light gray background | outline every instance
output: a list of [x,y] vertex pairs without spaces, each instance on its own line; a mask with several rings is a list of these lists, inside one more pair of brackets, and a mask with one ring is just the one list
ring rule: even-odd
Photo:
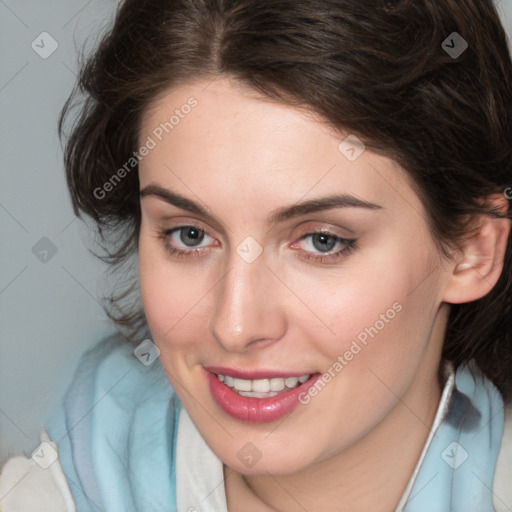
[[[0,278],[0,463],[10,456],[25,451],[28,455],[38,444],[38,429],[59,402],[70,381],[80,353],[114,330],[97,301],[105,267],[87,252],[88,233],[81,221],[74,220],[64,178],[61,149],[56,130],[58,114],[74,83],[76,71],[76,50],[88,39],[93,46],[98,36],[110,23],[118,2],[113,0],[0,0],[0,116],[1,124],[0,153],[1,157],[0,220],[1,231]],[[57,252],[44,263],[31,250],[45,236],[55,245]],[[31,47],[32,40],[38,42],[40,53],[51,48],[47,38],[42,49],[39,35],[46,31],[58,44],[58,48],[44,60]],[[498,5],[508,32],[512,35],[512,0],[501,0]]]
[[[0,198],[1,253],[0,282],[0,461],[24,450],[30,452],[38,445],[38,429],[60,400],[72,376],[79,355],[113,329],[96,299],[104,266],[87,251],[88,234],[83,223],[74,218],[64,178],[61,147],[56,129],[59,112],[75,82],[77,63],[76,50],[89,38],[91,46],[113,18],[117,2],[110,0],[0,0],[0,50],[2,65],[0,69],[1,177]],[[43,32],[47,32],[58,42],[58,48],[48,58],[42,59],[30,45]],[[44,264],[32,253],[32,247],[45,236],[57,247],[57,253]]]

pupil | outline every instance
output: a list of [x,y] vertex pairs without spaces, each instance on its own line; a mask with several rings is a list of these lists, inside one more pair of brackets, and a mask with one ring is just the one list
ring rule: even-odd
[[312,240],[316,250],[328,252],[332,250],[336,243],[335,238],[329,235],[323,234],[314,234]]
[[191,227],[190,228],[181,230],[180,238],[183,243],[187,245],[195,245],[201,242],[204,237],[204,233],[195,228]]

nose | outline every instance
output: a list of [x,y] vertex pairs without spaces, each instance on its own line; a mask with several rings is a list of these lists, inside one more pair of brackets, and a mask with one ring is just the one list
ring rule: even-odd
[[243,352],[250,348],[263,347],[273,343],[282,338],[286,330],[286,317],[284,311],[284,303],[280,295],[280,282],[266,265],[263,254],[251,263],[247,263],[238,254],[233,253],[228,264],[227,272],[218,285],[213,312],[210,322],[210,332],[217,342],[226,350],[232,352]]

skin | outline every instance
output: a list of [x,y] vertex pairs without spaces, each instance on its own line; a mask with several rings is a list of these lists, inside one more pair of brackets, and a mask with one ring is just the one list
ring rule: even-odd
[[[449,261],[441,257],[426,224],[427,215],[405,172],[393,161],[368,149],[354,162],[349,161],[337,148],[347,134],[333,130],[312,114],[270,101],[222,76],[212,82],[200,80],[172,88],[154,102],[141,122],[141,142],[193,95],[199,103],[140,163],[140,189],[154,183],[198,203],[215,217],[211,220],[168,203],[154,194],[141,197],[142,219],[139,242],[139,275],[144,311],[166,375],[205,441],[223,462],[229,511],[392,511],[405,488],[428,435],[442,392],[437,373],[450,302],[464,302],[486,294],[498,278],[508,225],[495,221],[484,240],[477,238]],[[259,425],[236,420],[222,411],[211,396],[201,366],[220,365],[235,368],[278,370],[303,373],[326,372],[363,330],[374,324],[396,302],[403,308],[307,405],[300,405],[282,420]],[[266,219],[275,209],[336,193],[347,193],[381,207],[374,210],[349,207],[325,210],[271,224]],[[357,239],[355,251],[322,262],[305,259],[307,255],[323,255],[310,237],[300,241],[302,234],[326,230],[336,236]],[[160,232],[192,224],[208,234],[196,245],[185,245],[177,232],[164,240]],[[264,250],[252,263],[247,263],[235,250],[248,235],[254,238]],[[261,453],[261,459],[250,469],[236,455],[250,441]],[[199,248],[199,257],[177,257],[169,253],[164,243],[187,252]],[[328,254],[343,248],[339,243]]]

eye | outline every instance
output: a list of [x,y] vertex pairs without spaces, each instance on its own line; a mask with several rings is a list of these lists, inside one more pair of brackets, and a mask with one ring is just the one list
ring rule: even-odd
[[193,225],[187,225],[165,230],[160,230],[157,235],[163,242],[165,249],[174,256],[181,257],[191,257],[196,256],[198,252],[203,252],[206,246],[201,244],[209,239],[214,240],[206,231]]
[[171,231],[170,235],[170,239],[175,242],[183,243],[187,247],[198,247],[205,238],[206,233],[199,229],[194,226],[186,226],[184,227],[178,228]]
[[[357,248],[355,239],[347,239],[327,231],[320,231],[303,234],[298,241],[291,245],[292,250],[302,244],[306,249],[301,251],[301,258],[322,263],[333,263],[341,259]],[[159,230],[157,236],[162,242],[167,252],[177,258],[194,258],[203,256],[209,251],[209,247],[215,240],[205,230],[193,225],[186,225],[173,228]]]
[[[325,231],[305,233],[300,237],[299,242],[306,241],[304,245],[306,249],[301,257],[307,260],[314,260],[322,263],[338,261],[356,249],[356,240],[343,238],[333,233]],[[297,247],[298,242],[292,245],[292,247]]]

